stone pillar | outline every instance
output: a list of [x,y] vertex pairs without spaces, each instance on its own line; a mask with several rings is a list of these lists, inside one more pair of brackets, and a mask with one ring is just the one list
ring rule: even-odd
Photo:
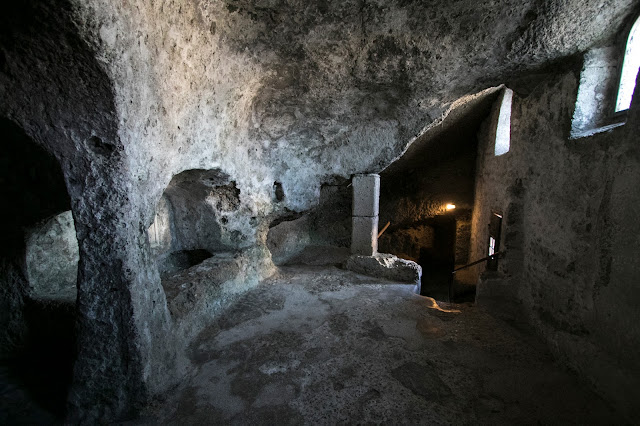
[[[113,155],[104,161],[99,157],[74,168],[69,180],[74,183],[70,191],[80,254],[78,269],[78,292],[76,305],[77,357],[74,366],[74,376],[68,399],[68,417],[65,422],[72,424],[105,424],[129,417],[147,403],[149,397],[160,393],[175,383],[174,368],[177,351],[171,327],[172,322],[161,283],[148,242],[147,229],[149,225],[142,212],[145,199],[142,194],[135,191],[122,160]],[[87,184],[81,179],[86,175]]]
[[359,175],[355,175],[352,180],[353,197],[352,208],[352,232],[351,253],[357,255],[372,256],[377,253],[377,243],[380,185],[380,178],[378,174],[363,174]]

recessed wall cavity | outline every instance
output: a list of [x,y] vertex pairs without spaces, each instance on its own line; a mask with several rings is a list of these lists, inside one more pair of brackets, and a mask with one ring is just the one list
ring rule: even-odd
[[26,325],[23,317],[24,299],[42,293],[57,297],[59,290],[74,288],[76,279],[77,244],[70,212],[70,201],[61,169],[56,159],[27,136],[22,129],[9,120],[0,117],[0,137],[2,141],[0,153],[0,196],[3,201],[3,207],[0,211],[0,231],[3,237],[3,243],[0,247],[0,262],[2,273],[0,284],[0,305],[2,313],[0,317],[0,346],[3,354],[15,345],[19,346],[26,335]]
[[282,184],[281,182],[274,182],[273,188],[274,192],[275,200],[278,202],[284,201],[285,195]]
[[159,269],[162,275],[193,266],[217,252],[235,251],[243,247],[244,239],[242,234],[237,230],[232,229],[232,225],[237,225],[240,191],[234,182],[229,180],[228,176],[216,170],[189,170],[174,176],[157,205],[153,223],[148,230],[150,245],[158,259]]
[[3,204],[0,213],[0,230],[4,241],[0,248],[0,360],[8,359],[11,366],[11,379],[21,383],[32,398],[60,419],[64,417],[75,355],[76,288],[78,259],[78,247],[69,197],[61,168],[56,159],[24,133],[22,129],[9,120],[0,119],[0,194]]
[[614,105],[619,79],[620,62],[619,51],[615,46],[595,48],[585,53],[581,72],[574,112],[571,123],[571,137],[575,139],[588,136],[605,131],[620,125],[621,119],[613,116]]

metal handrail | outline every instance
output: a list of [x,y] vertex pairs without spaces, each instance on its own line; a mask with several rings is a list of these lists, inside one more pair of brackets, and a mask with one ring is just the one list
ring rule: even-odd
[[453,270],[451,274],[454,274],[459,271],[483,262],[491,259],[500,257],[504,252],[503,250],[503,252],[499,252],[476,261],[461,267]]
[[486,257],[468,264],[459,268],[453,270],[451,278],[449,280],[449,288],[448,295],[450,304],[453,300],[452,294],[453,290],[453,274],[461,270],[481,263],[492,259],[501,257],[505,252],[503,251],[501,252],[495,253]]

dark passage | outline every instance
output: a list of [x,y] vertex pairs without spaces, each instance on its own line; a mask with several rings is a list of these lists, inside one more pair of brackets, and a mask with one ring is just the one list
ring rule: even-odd
[[[3,317],[3,324],[8,324],[7,339],[0,342],[0,398],[3,406],[0,413],[9,413],[10,418],[20,418],[27,424],[40,424],[63,419],[65,415],[67,395],[71,381],[75,356],[75,301],[67,302],[37,299],[25,275],[25,236],[29,228],[57,214],[70,209],[70,202],[60,167],[56,159],[33,141],[14,123],[6,119],[0,119],[0,195],[4,202],[0,214],[0,220],[3,243],[0,247],[0,268],[6,280],[0,313]],[[22,410],[26,410],[27,417],[23,416]],[[1,417],[0,424],[6,424]]]
[[379,251],[417,262],[423,270],[421,294],[443,301],[449,300],[449,288],[451,283],[451,300],[458,302],[474,301],[476,278],[468,273],[452,274],[454,269],[465,265],[474,259],[469,258],[471,243],[471,222],[475,200],[476,168],[478,142],[477,131],[489,113],[497,97],[496,91],[488,92],[472,101],[464,108],[451,112],[443,123],[420,136],[402,156],[381,173],[380,212],[380,223],[391,222],[391,227],[379,238]]
[[25,348],[7,363],[10,368],[9,380],[22,386],[28,397],[37,405],[45,411],[51,413],[57,420],[63,420],[66,414],[66,402],[71,383],[75,352],[75,304],[48,301],[28,300],[25,304],[24,315],[29,331]]
[[455,261],[456,224],[454,217],[442,216],[433,218],[429,220],[433,233],[433,242],[430,246],[421,247],[419,261],[423,271],[422,281],[421,294],[427,296],[432,297],[438,300],[447,300],[449,296],[449,288]]

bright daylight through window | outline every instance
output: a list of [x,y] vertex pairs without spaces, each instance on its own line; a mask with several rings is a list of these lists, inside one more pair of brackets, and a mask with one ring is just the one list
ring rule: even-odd
[[636,83],[636,79],[640,63],[640,17],[633,26],[630,32],[627,43],[623,65],[615,111],[617,112],[629,109]]

